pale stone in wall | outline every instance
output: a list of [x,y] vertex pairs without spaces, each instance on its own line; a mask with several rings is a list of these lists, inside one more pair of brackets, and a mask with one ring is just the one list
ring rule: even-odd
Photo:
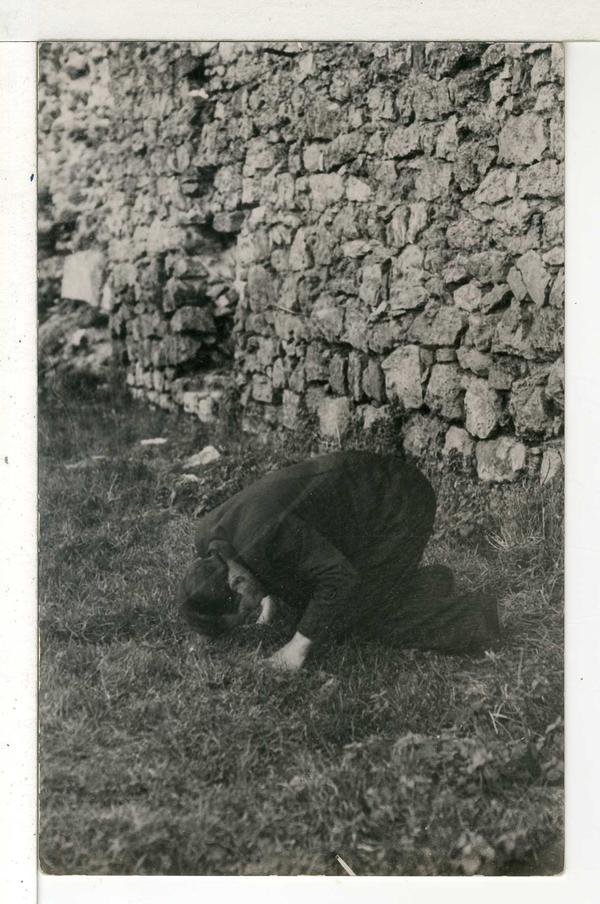
[[61,291],[62,298],[72,299],[82,301],[94,306],[99,306],[101,299],[101,293],[103,282],[105,263],[105,256],[101,250],[85,250],[68,256],[64,261]]
[[455,426],[451,426],[446,434],[443,451],[443,454],[447,456],[454,452],[463,458],[470,459],[473,454],[475,444],[473,440],[465,429]]
[[504,435],[498,439],[481,442],[476,445],[477,472],[480,479],[486,482],[514,482],[525,467],[526,459],[526,448],[524,444]]
[[520,436],[541,435],[551,432],[552,422],[546,410],[545,394],[544,388],[534,376],[513,382],[509,406],[510,412],[513,418],[516,434]]
[[547,147],[547,139],[544,127],[544,121],[542,117],[534,113],[524,113],[518,116],[512,116],[508,118],[498,137],[499,153],[500,160],[505,163],[528,164],[539,160]]
[[545,303],[548,286],[550,281],[550,277],[539,254],[535,251],[531,250],[517,260],[517,266],[520,272],[529,297],[538,305],[541,306]]
[[473,436],[484,439],[490,436],[498,424],[501,411],[501,403],[497,392],[490,388],[485,380],[479,379],[472,379],[466,391],[464,401],[467,431]]
[[326,439],[339,442],[350,424],[351,414],[350,401],[346,398],[333,398],[329,397],[322,400],[318,406],[317,412],[319,423],[319,428],[321,436]]
[[425,345],[436,346],[446,346],[453,345],[464,330],[467,323],[467,317],[465,313],[451,306],[443,306],[431,312],[425,312],[416,318],[410,330],[409,334],[412,339]]
[[441,414],[445,418],[449,420],[460,419],[463,415],[463,395],[464,391],[462,383],[460,370],[455,363],[435,364],[432,368],[424,401],[431,411]]
[[419,347],[415,345],[408,345],[398,349],[382,361],[382,366],[385,376],[387,394],[389,399],[398,399],[406,409],[419,409],[423,403],[423,394],[421,374],[421,364]]

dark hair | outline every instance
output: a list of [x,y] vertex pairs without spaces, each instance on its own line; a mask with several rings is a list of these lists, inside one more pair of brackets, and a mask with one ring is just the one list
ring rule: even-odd
[[217,636],[228,630],[227,622],[223,619],[228,604],[233,598],[227,579],[228,573],[227,566],[218,555],[212,554],[206,557],[195,559],[180,584],[177,593],[176,601],[184,617],[193,629],[207,636]]

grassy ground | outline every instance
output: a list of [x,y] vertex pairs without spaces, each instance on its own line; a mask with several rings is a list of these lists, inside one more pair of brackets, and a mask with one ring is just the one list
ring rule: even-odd
[[[562,865],[562,580],[561,487],[513,486],[484,494],[461,473],[434,474],[441,505],[427,558],[450,564],[466,588],[486,584],[498,593],[506,631],[502,649],[476,657],[448,657],[348,643],[322,655],[296,676],[276,674],[262,664],[263,656],[281,640],[276,629],[254,627],[209,644],[187,632],[172,604],[173,588],[190,559],[194,506],[209,508],[268,468],[307,454],[302,439],[293,447],[262,449],[219,433],[210,437],[196,421],[150,411],[116,396],[61,392],[45,398],[40,410],[40,749],[41,779],[40,854],[43,870],[60,873],[183,874],[341,874],[337,853],[359,874],[412,875],[557,872]],[[219,444],[224,457],[206,468],[195,498],[171,504],[172,490],[184,457],[209,441]],[[166,446],[142,447],[140,438],[166,435]]]

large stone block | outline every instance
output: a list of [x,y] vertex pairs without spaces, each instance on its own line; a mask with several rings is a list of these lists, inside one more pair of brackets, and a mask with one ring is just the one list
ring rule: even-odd
[[369,305],[374,307],[381,299],[384,286],[384,272],[381,264],[372,262],[368,262],[363,265],[361,272],[361,282],[359,290],[359,297]]
[[391,313],[395,314],[413,310],[423,307],[426,303],[428,299],[428,293],[424,286],[419,282],[414,280],[414,277],[402,278],[395,282],[390,289],[389,304]]
[[468,370],[474,373],[478,376],[484,377],[488,375],[491,361],[491,356],[475,348],[468,348],[460,347],[457,352],[458,361],[462,370]]
[[514,196],[516,184],[516,173],[512,170],[505,168],[494,168],[487,174],[475,193],[475,199],[477,203],[490,204],[496,204]]
[[550,280],[550,277],[539,254],[535,250],[531,250],[517,260],[517,266],[521,274],[524,284],[531,299],[539,306],[544,305]]
[[303,271],[308,269],[313,265],[312,256],[309,248],[306,242],[306,231],[301,227],[297,232],[290,248],[289,263],[290,268],[295,271]]
[[543,116],[528,112],[517,116],[510,116],[507,120],[498,137],[499,151],[499,161],[505,163],[530,164],[540,160],[548,145]]
[[554,307],[542,309],[535,311],[528,337],[530,348],[542,358],[554,358],[562,352],[564,347],[564,314],[561,309]]
[[312,202],[315,209],[321,210],[340,201],[344,194],[344,179],[337,173],[331,173],[327,174],[321,174],[311,175],[308,180],[311,194]]
[[372,190],[368,183],[351,175],[346,182],[346,196],[348,200],[352,202],[365,203],[371,198]]
[[422,372],[420,353],[419,347],[415,345],[406,345],[396,350],[382,361],[381,365],[384,371],[387,394],[390,400],[397,399],[407,409],[419,409],[423,403]]
[[339,300],[328,294],[324,294],[318,297],[311,312],[311,325],[316,336],[322,336],[329,341],[338,341],[344,328],[344,309]]
[[545,160],[527,168],[521,173],[519,183],[520,192],[524,197],[561,198],[564,191],[564,173],[562,165],[553,160]]
[[464,459],[471,460],[474,449],[474,442],[465,429],[455,426],[451,426],[446,434],[443,451],[445,456],[455,453]]
[[216,328],[212,312],[208,307],[185,306],[178,309],[174,314],[171,320],[171,329],[175,332],[183,332],[216,333]]
[[[306,379],[309,381],[326,381],[328,378],[329,368],[330,350],[316,342],[308,344],[306,351],[305,364]],[[345,394],[340,391],[340,395]]]
[[506,436],[478,443],[476,449],[477,471],[479,478],[486,482],[514,482],[525,467],[526,457],[526,448],[522,443]]
[[352,414],[350,401],[346,398],[337,398],[327,397],[322,399],[318,406],[317,411],[320,435],[325,439],[339,443],[350,424]]
[[329,370],[329,383],[333,391],[341,396],[347,393],[347,383],[346,379],[347,367],[347,359],[339,354],[334,354],[330,361]]
[[417,413],[410,416],[403,425],[402,430],[403,446],[406,453],[414,458],[419,459],[427,455],[436,454],[440,450],[445,429],[445,423],[435,416]]
[[283,394],[282,409],[282,417],[283,425],[289,429],[297,429],[300,424],[302,412],[302,398],[295,393],[289,390],[284,390]]
[[408,126],[401,125],[394,130],[385,142],[384,151],[385,156],[389,158],[403,158],[411,156],[419,150],[420,146],[420,132],[419,127],[415,124]]
[[61,290],[62,298],[77,300],[96,306],[100,306],[102,285],[104,276],[105,258],[102,251],[94,249],[84,250],[67,256],[64,261]]
[[153,361],[155,366],[178,365],[196,358],[203,347],[203,340],[192,337],[183,335],[167,335],[158,347],[159,354],[157,362]]
[[431,160],[423,161],[422,167],[418,174],[415,182],[416,196],[424,200],[429,201],[444,197],[448,191],[451,177],[452,177],[452,165]]
[[552,431],[552,420],[547,411],[547,405],[543,385],[534,377],[528,377],[514,383],[512,387],[509,409],[513,419],[516,434],[523,437],[530,436],[550,435]]
[[362,387],[367,397],[378,402],[383,402],[385,399],[385,379],[384,374],[378,362],[374,359],[369,359],[362,375]]
[[252,381],[252,397],[257,401],[265,403],[271,403],[273,400],[273,391],[272,382],[266,376],[259,374],[254,374]]
[[417,81],[413,96],[413,106],[417,120],[436,120],[451,112],[453,108],[449,87],[449,80],[439,81],[434,81],[425,76],[421,76]]
[[477,310],[481,307],[482,293],[479,284],[475,282],[470,282],[459,287],[454,293],[454,301],[457,307],[469,312]]
[[427,346],[453,346],[467,325],[467,315],[453,306],[446,305],[431,311],[426,311],[417,316],[409,331],[409,337],[413,340]]
[[246,289],[246,295],[253,311],[262,311],[272,307],[276,298],[276,293],[274,279],[273,275],[262,265],[254,264],[249,268]]
[[498,424],[502,409],[500,398],[497,392],[489,387],[488,383],[481,379],[472,379],[467,389],[464,401],[467,429],[472,436],[484,439],[490,436]]
[[460,419],[463,415],[463,397],[464,391],[460,369],[453,363],[435,364],[432,369],[425,397],[425,402],[433,412],[437,413],[449,420]]

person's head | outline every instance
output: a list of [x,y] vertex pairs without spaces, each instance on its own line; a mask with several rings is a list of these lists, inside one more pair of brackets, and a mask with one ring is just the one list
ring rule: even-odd
[[247,619],[252,612],[259,608],[263,593],[261,587],[248,570],[235,561],[227,560],[214,549],[208,556],[195,559],[181,582],[177,594],[177,603],[190,626],[200,633],[210,637],[219,636]]

